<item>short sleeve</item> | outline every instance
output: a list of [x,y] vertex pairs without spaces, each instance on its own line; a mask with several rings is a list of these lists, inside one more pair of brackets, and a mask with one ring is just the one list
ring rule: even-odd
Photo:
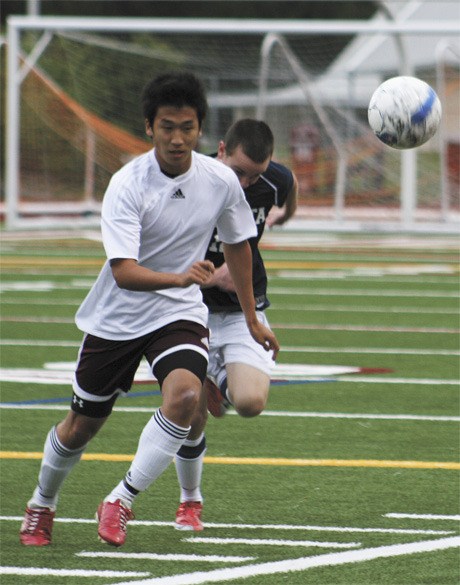
[[139,207],[136,203],[136,201],[129,189],[111,184],[108,188],[103,201],[101,220],[101,228],[104,248],[108,259],[123,258],[130,258],[138,260],[141,228]]
[[219,218],[217,224],[217,230],[220,241],[229,244],[235,244],[256,236],[257,236],[257,230],[252,211],[241,189],[241,194],[233,205],[226,208]]

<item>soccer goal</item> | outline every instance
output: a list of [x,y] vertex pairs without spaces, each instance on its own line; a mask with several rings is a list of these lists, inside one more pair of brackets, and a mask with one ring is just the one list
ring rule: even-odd
[[[373,231],[377,230],[453,232],[459,228],[459,175],[458,154],[460,134],[458,104],[460,85],[457,24],[440,10],[443,20],[415,19],[418,13],[407,11],[396,19],[383,12],[370,21],[294,21],[16,17],[9,18],[6,49],[8,61],[7,96],[6,184],[3,211],[7,228],[84,227],[98,224],[101,200],[111,175],[130,159],[152,147],[145,137],[139,96],[146,81],[154,75],[171,69],[196,72],[207,88],[210,110],[204,126],[200,151],[214,153],[229,124],[242,117],[264,118],[275,134],[275,158],[292,168],[299,180],[299,213],[289,224],[296,229]],[[435,88],[444,104],[443,124],[438,134],[418,150],[399,152],[381,144],[367,125],[367,105],[374,90],[385,78],[406,73],[423,78]],[[411,1],[406,6],[423,4]]]

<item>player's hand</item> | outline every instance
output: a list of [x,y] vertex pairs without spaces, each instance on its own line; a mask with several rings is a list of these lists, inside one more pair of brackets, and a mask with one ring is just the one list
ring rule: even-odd
[[201,286],[205,286],[211,278],[215,270],[214,264],[208,260],[204,260],[202,261],[197,261],[190,267],[188,271],[182,274],[181,286],[184,288],[193,284],[197,284]]
[[215,269],[215,270],[211,278],[203,288],[216,287],[228,292],[235,292],[235,287],[226,263]]
[[255,341],[261,345],[267,351],[273,350],[272,360],[276,360],[278,353],[280,348],[279,343],[274,333],[268,328],[257,320],[252,323],[248,323],[248,327],[251,334]]
[[284,210],[276,208],[272,208],[268,215],[266,219],[266,224],[270,229],[276,225],[282,225],[287,221],[286,215]]

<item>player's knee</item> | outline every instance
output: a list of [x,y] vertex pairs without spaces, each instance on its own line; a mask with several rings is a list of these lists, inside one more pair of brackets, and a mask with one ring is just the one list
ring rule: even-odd
[[234,407],[237,413],[242,417],[249,418],[257,416],[261,414],[265,408],[266,404],[266,398],[261,395],[254,395],[250,396],[246,396],[242,399],[234,402]]
[[191,419],[196,414],[198,410],[199,396],[199,389],[195,388],[191,386],[186,386],[179,389],[175,396],[176,408],[182,411],[185,416]]

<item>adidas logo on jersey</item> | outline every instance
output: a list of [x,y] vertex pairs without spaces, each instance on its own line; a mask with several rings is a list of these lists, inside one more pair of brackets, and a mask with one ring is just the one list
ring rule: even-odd
[[171,197],[173,199],[185,199],[185,197],[181,190],[182,189],[179,189],[173,193]]

